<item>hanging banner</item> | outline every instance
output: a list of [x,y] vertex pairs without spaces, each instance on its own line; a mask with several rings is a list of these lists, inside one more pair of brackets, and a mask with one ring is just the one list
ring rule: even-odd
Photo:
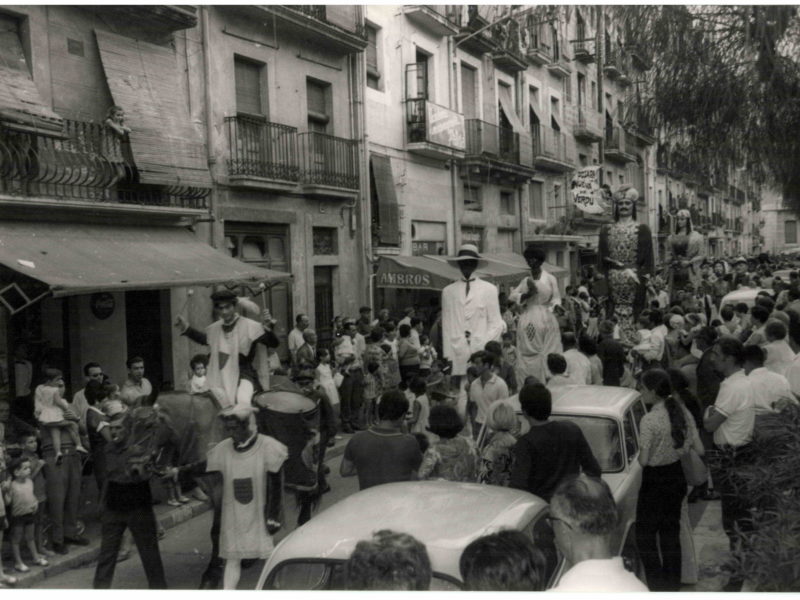
[[606,205],[603,199],[602,191],[599,184],[600,166],[589,166],[579,169],[576,173],[572,182],[572,192],[574,205],[582,211],[591,214],[602,214],[606,209]]

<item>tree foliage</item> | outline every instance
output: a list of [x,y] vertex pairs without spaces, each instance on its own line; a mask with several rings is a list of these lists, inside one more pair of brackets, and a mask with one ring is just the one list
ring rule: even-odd
[[640,86],[644,109],[654,125],[660,129],[667,145],[688,144],[695,159],[719,168],[728,162],[747,167],[758,180],[772,182],[800,207],[800,23],[797,6],[648,6],[615,7],[617,19],[626,24],[626,41],[636,43],[650,54],[653,66]]

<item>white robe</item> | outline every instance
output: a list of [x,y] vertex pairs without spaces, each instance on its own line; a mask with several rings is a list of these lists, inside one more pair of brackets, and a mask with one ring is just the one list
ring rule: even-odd
[[[470,283],[470,292],[466,294],[466,281],[462,279],[452,283],[443,289],[441,302],[442,310],[442,335],[443,357],[453,362],[452,375],[465,375],[468,361],[472,353],[482,350],[488,341],[499,341],[506,326],[500,312],[497,287],[488,282],[475,278]],[[471,332],[469,340],[465,335],[467,331]]]

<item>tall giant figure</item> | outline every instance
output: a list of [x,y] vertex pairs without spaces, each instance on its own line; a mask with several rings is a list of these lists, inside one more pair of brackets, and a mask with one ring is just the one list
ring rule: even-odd
[[653,260],[652,235],[648,225],[636,223],[636,203],[640,193],[634,188],[627,184],[620,187],[614,195],[614,223],[603,226],[600,233],[599,244],[599,267],[605,273],[609,287],[609,299],[608,314],[616,317],[619,326],[621,342],[632,347],[636,342],[636,317],[644,309],[646,293],[646,277],[652,276],[654,267]]
[[694,229],[689,210],[682,209],[677,212],[674,232],[668,237],[668,250],[667,263],[669,267],[669,287],[671,300],[675,300],[678,292],[690,288],[694,289],[698,283],[700,265],[704,259],[704,236]]

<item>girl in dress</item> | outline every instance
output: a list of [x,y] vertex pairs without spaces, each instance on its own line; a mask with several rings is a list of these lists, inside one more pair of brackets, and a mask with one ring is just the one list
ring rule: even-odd
[[56,464],[60,464],[63,456],[61,449],[61,438],[62,430],[65,430],[73,442],[77,451],[83,453],[88,453],[87,449],[83,447],[80,440],[78,422],[65,420],[64,410],[69,410],[69,405],[61,396],[64,385],[63,376],[60,370],[51,368],[44,371],[47,378],[45,383],[36,387],[34,398],[34,405],[35,415],[39,423],[50,433],[56,460]]
[[317,360],[318,364],[315,370],[316,379],[319,386],[326,394],[333,409],[336,423],[339,423],[340,407],[340,399],[337,387],[334,378],[334,371],[331,362],[331,354],[329,350],[323,348],[318,350],[317,355]]

